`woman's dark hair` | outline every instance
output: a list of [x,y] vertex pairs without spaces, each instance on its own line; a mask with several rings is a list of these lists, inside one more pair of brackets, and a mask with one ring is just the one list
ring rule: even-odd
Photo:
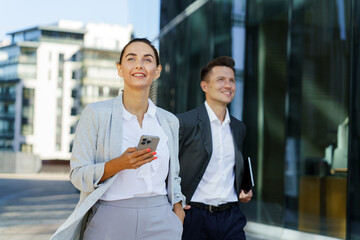
[[148,45],[153,49],[155,56],[157,66],[160,65],[160,58],[158,52],[154,46],[152,44],[147,38],[134,38],[125,45],[121,52],[119,61],[117,62],[120,64],[121,64],[123,55],[127,47],[131,44],[135,42],[142,42]]
[[231,68],[235,75],[235,68],[234,70],[235,63],[234,59],[230,57],[226,56],[223,56],[216,58],[208,63],[208,64],[201,69],[200,75],[201,81],[205,81],[205,78],[207,74],[211,71],[213,67],[218,66],[223,66]]

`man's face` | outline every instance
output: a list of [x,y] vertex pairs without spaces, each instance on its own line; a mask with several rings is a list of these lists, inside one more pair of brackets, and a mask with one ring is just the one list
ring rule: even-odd
[[234,72],[231,68],[224,66],[216,66],[212,68],[205,78],[205,81],[201,81],[201,87],[203,91],[204,91],[206,95],[206,99],[209,104],[214,103],[226,105],[230,103],[234,97],[235,91],[236,91],[235,78]]

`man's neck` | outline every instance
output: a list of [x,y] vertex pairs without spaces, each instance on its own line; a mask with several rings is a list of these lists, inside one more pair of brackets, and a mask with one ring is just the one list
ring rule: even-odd
[[227,107],[227,105],[221,104],[219,103],[206,100],[209,106],[215,114],[220,121],[222,123],[225,119]]

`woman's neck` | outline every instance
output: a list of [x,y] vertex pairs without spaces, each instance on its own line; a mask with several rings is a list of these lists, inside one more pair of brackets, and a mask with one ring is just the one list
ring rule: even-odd
[[142,121],[145,113],[147,112],[148,108],[148,97],[149,93],[146,91],[135,91],[137,92],[131,91],[124,91],[122,96],[123,104],[126,110],[130,113],[136,116],[140,126],[142,125]]

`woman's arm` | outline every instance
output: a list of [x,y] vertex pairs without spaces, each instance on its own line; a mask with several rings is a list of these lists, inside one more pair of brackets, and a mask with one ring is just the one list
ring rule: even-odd
[[102,176],[104,171],[104,167],[105,163],[103,162],[96,163],[96,154],[98,133],[99,123],[97,114],[93,106],[87,105],[82,112],[81,116],[76,128],[76,132],[74,141],[72,154],[70,162],[71,167],[70,178],[72,183],[75,187],[81,191],[86,192],[91,192],[97,187],[100,180]]
[[181,187],[180,182],[181,184],[181,179],[179,175],[180,170],[179,157],[178,159],[179,149],[179,122],[178,118],[175,117],[174,122],[175,123],[173,128],[174,136],[174,146],[175,158],[173,162],[172,160],[172,165],[173,163],[175,172],[174,170],[173,182],[174,194],[175,202],[179,202],[182,206],[182,208],[184,208],[186,203],[185,198],[181,191]]
[[100,183],[111,177],[117,173],[123,170],[128,169],[136,169],[145,164],[152,161],[153,160],[158,158],[153,156],[157,153],[156,152],[152,152],[151,149],[147,149],[139,150],[137,151],[135,147],[131,147],[133,148],[128,148],[122,155],[107,162],[105,164],[104,174],[100,180]]

